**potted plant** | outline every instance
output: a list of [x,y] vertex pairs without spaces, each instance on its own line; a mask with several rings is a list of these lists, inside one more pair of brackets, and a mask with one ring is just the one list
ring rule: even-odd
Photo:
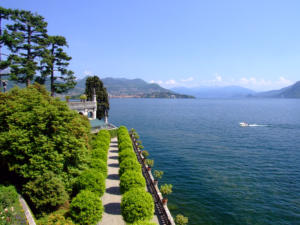
[[148,151],[144,150],[143,150],[141,154],[143,155],[144,159],[146,159],[149,155]]
[[154,181],[154,185],[157,185],[158,183],[158,179],[162,179],[162,177],[164,173],[163,171],[155,170],[154,173],[154,179],[155,177]]
[[88,97],[84,94],[83,93],[80,97],[81,102],[85,102],[87,98]]
[[151,171],[151,167],[152,168],[154,164],[154,160],[148,159],[146,159],[146,163],[148,166],[148,171]]
[[69,96],[65,96],[66,103],[67,101],[68,103],[71,97]]
[[162,202],[165,206],[166,205],[168,200],[166,196],[172,193],[172,186],[173,188],[172,184],[163,184],[165,185],[161,185],[160,189],[160,193],[161,192],[163,196]]
[[176,225],[184,225],[188,224],[188,217],[183,216],[182,214],[178,214],[175,219],[175,221]]

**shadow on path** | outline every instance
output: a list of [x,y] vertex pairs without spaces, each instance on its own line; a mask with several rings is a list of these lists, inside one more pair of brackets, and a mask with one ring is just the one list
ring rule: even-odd
[[107,165],[110,167],[118,168],[119,167],[119,163],[111,163]]
[[120,203],[111,203],[104,205],[105,211],[107,214],[120,215],[121,215],[121,212]]
[[117,174],[109,174],[107,177],[107,179],[114,180],[119,180],[119,175]]
[[121,195],[120,190],[121,189],[117,186],[113,187],[111,187],[106,189],[106,193],[117,195]]
[[116,150],[110,150],[111,153],[118,153],[120,151]]
[[118,156],[111,156],[108,158],[113,159],[118,159]]

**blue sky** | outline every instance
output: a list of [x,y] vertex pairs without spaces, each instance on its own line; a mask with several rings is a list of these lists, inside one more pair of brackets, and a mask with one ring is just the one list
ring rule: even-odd
[[190,87],[199,86],[213,86],[238,85],[257,90],[267,90],[284,87],[300,79],[300,1],[235,0],[213,0],[207,1],[193,0],[114,0],[110,1],[92,0],[81,1],[77,0],[1,0],[0,6],[30,10],[44,16],[48,24],[48,31],[50,35],[62,35],[66,37],[69,44],[68,52],[73,58],[70,67],[78,77],[95,74],[101,77],[114,77],[141,78],[147,81],[156,82],[165,87],[184,86]]

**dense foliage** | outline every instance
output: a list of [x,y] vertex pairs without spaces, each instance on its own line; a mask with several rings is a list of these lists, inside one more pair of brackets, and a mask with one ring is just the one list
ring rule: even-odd
[[124,192],[128,191],[133,188],[144,188],[146,187],[146,183],[144,178],[140,171],[138,172],[130,170],[129,170],[122,174],[122,175],[120,178],[120,187],[121,193],[126,193]]
[[121,208],[123,217],[125,221],[129,223],[133,223],[140,220],[149,220],[153,217],[154,211],[154,203],[152,197],[150,193],[146,192],[144,188],[135,188],[128,191],[123,195],[121,203]]
[[58,210],[44,217],[38,221],[37,222],[38,225],[75,225],[71,219],[71,218],[66,217],[67,211],[63,209]]
[[67,201],[69,197],[67,192],[66,192],[64,184],[59,176],[56,176],[53,172],[49,171],[44,174],[39,176],[35,179],[28,182],[23,186],[23,192],[25,196],[27,196],[30,201],[39,212],[50,212],[54,210],[59,206],[63,204]]
[[102,203],[98,195],[88,190],[83,190],[73,199],[70,205],[70,212],[71,216],[75,222],[81,225],[92,225],[97,224],[97,222],[101,220],[103,211],[103,208]]
[[86,170],[80,174],[81,175],[77,178],[75,186],[76,186],[76,191],[79,192],[82,190],[89,190],[95,193],[99,196],[101,196],[104,194],[105,188],[105,175],[95,169],[88,169]]
[[136,222],[135,222],[131,225],[157,225],[157,223],[149,221],[138,221]]
[[141,173],[141,166],[137,160],[130,157],[129,157],[125,159],[120,163],[119,175],[122,176],[123,173],[127,171],[132,171]]
[[[39,211],[41,208],[47,207],[48,203],[43,203],[39,206],[35,204],[37,196],[41,199],[46,199],[50,192],[56,199],[56,203],[48,202],[52,206],[60,204],[63,199],[69,199],[65,195],[71,193],[75,179],[86,165],[86,160],[88,153],[88,146],[90,127],[88,120],[74,111],[69,109],[67,105],[58,99],[50,97],[43,86],[35,85],[24,89],[14,88],[5,94],[0,93],[0,158],[0,162],[1,176],[5,179],[11,179],[16,178],[19,186],[27,187],[24,190],[28,198],[33,204],[34,208]],[[45,174],[50,177],[49,182],[45,181]],[[61,191],[54,194],[56,187]]]
[[85,93],[90,101],[93,99],[93,95],[96,94],[97,104],[97,113],[96,117],[99,119],[101,119],[108,116],[109,107],[109,103],[108,94],[106,89],[103,84],[103,83],[99,78],[98,76],[94,76],[92,77],[88,77],[86,80],[86,84]]

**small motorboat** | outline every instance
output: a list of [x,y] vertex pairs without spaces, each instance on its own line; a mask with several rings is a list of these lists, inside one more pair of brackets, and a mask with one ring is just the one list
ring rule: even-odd
[[250,125],[249,124],[245,122],[241,122],[238,124],[242,127],[246,127]]

